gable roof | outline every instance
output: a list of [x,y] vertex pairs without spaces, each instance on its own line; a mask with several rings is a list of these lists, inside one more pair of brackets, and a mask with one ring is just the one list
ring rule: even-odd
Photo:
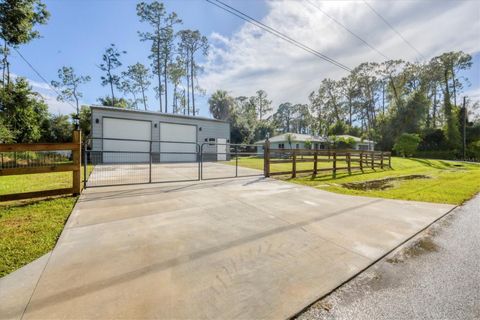
[[[290,133],[285,133],[269,138],[269,140],[272,144],[272,142],[279,143],[277,142],[283,143],[287,142],[287,135],[290,134],[292,135],[292,142],[303,142],[307,141],[316,142],[327,142],[330,140],[325,137],[315,136],[306,134]],[[336,138],[342,138],[347,139],[351,138],[357,143],[374,143],[374,141],[359,138],[354,136],[348,135],[337,135]],[[265,139],[261,140],[255,142],[254,144],[265,144]]]
[[363,143],[374,143],[374,141],[369,140],[365,139],[361,139],[361,138],[349,135],[337,135],[334,137],[338,138],[342,138],[347,139],[351,138],[352,139],[356,142]]
[[[316,142],[325,142],[326,140],[325,138],[306,134],[290,133],[285,133],[269,138],[270,143],[271,142],[288,142],[287,135],[291,134],[292,136],[292,142],[303,142],[307,141]],[[260,140],[255,142],[255,144],[261,144],[265,143],[265,138],[264,140]]]

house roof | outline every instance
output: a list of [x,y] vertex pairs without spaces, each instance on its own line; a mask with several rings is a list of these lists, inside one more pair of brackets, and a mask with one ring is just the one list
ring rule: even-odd
[[366,143],[374,143],[374,141],[365,139],[361,139],[361,138],[349,135],[337,135],[336,138],[342,138],[347,139],[352,138],[355,142]]
[[197,120],[202,120],[218,122],[225,123],[230,123],[227,121],[210,118],[198,116],[192,116],[177,114],[166,113],[162,113],[157,111],[147,111],[132,109],[127,109],[115,107],[105,106],[92,105],[90,109],[95,110],[93,109],[102,110],[120,112],[135,113],[148,114],[167,117],[176,118],[190,119]]
[[[306,134],[290,133],[285,133],[269,138],[270,143],[271,142],[288,142],[287,135],[291,134],[292,136],[292,141],[295,142],[303,142],[307,141],[316,142],[325,142],[326,140],[325,138]],[[255,144],[261,144],[265,143],[265,140],[262,140],[255,142]]]
[[[306,134],[290,133],[285,133],[269,138],[269,142],[287,142],[287,135],[290,134],[292,135],[292,142],[304,142],[308,140],[312,142],[327,142],[329,139],[325,137],[315,136]],[[349,135],[338,135],[334,137],[347,139],[352,138],[355,142],[360,143],[375,143],[370,140],[361,139],[361,138]],[[255,141],[255,144],[264,144],[266,140]]]

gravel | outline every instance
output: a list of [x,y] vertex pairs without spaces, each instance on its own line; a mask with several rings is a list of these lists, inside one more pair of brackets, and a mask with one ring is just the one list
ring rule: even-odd
[[302,320],[313,319],[442,319],[480,319],[480,194],[455,210],[398,250],[379,262],[357,277],[308,309],[297,317]]

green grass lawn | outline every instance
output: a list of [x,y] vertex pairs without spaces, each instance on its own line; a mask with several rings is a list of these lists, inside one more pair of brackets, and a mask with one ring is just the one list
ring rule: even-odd
[[[66,196],[47,199],[33,199],[0,203],[0,277],[5,275],[40,257],[44,254],[52,250],[76,201],[77,197]],[[29,175],[7,176],[0,178],[0,194],[5,194],[62,188],[70,187],[72,183],[72,172],[67,172],[56,173],[36,174]]]
[[[364,173],[356,170],[350,175],[345,171],[339,171],[335,179],[330,172],[320,172],[314,179],[309,173],[293,179],[288,176],[274,176],[276,178],[333,192],[345,194],[386,198],[410,200],[455,204],[460,204],[469,199],[480,191],[480,165],[451,161],[416,159],[408,159],[392,157],[392,169],[380,170],[365,169]],[[391,182],[391,187],[383,190],[378,189],[360,190],[347,188],[342,184],[368,181],[410,175],[426,175],[429,179],[419,179],[395,181]],[[244,158],[239,160],[239,165],[262,170],[264,160],[256,158]],[[271,172],[287,171],[291,169],[291,163],[285,164],[272,164]],[[297,170],[312,168],[312,163],[297,163]],[[317,167],[331,167],[331,163],[319,163]],[[338,162],[337,167],[346,166]],[[233,164],[234,160],[229,162]]]

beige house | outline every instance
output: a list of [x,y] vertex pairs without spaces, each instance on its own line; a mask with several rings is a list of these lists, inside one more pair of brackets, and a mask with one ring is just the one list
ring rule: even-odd
[[[285,133],[270,138],[269,140],[271,149],[307,149],[304,145],[310,145],[310,148],[320,150],[329,148],[327,146],[334,144],[334,139],[346,139],[344,140],[352,139],[355,141],[353,149],[358,150],[373,151],[375,144],[372,140],[366,140],[350,135],[340,135],[332,137],[322,137],[305,134],[289,133]],[[263,154],[263,146],[266,140],[261,140],[254,142],[257,147],[257,153]],[[288,140],[288,135],[291,135],[291,144]]]

